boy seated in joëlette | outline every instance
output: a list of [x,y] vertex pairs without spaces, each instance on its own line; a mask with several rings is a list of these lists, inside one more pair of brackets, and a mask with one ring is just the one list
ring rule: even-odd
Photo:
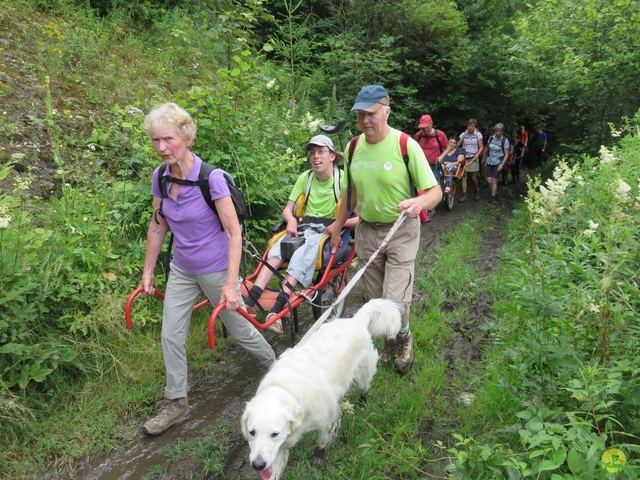
[[[297,283],[307,288],[312,281],[318,254],[318,246],[323,236],[331,235],[337,204],[345,190],[347,181],[346,175],[336,167],[344,161],[342,155],[336,152],[333,143],[330,138],[324,135],[316,135],[303,147],[308,154],[308,162],[311,168],[299,176],[282,213],[282,217],[286,224],[286,234],[270,249],[267,261],[275,271],[284,263],[281,246],[284,238],[304,236],[305,242],[295,250],[288,262],[285,279],[281,286],[281,290],[266,318],[267,322],[283,311]],[[256,306],[266,287],[275,273],[264,265],[260,270],[254,284],[248,293],[245,303],[247,312],[251,314],[256,313]],[[304,197],[308,194],[304,207],[304,216],[298,218],[295,214],[296,202],[301,195]],[[283,322],[279,318],[266,329],[283,334]],[[345,223],[345,228],[354,229],[359,217],[354,216]],[[342,251],[346,249],[348,241],[343,241]],[[335,175],[339,175],[339,180],[334,180]]]

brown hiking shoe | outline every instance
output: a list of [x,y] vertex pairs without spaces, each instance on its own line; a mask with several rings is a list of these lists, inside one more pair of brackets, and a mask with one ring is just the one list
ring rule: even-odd
[[146,422],[143,427],[147,435],[159,435],[165,432],[172,426],[182,422],[187,419],[189,412],[189,406],[187,397],[171,400],[156,416]]
[[463,193],[459,200],[457,200],[461,203],[464,203],[466,200],[466,193]]
[[480,200],[480,191],[478,188],[475,193],[474,200],[476,200],[476,201]]
[[383,350],[379,357],[379,363],[383,364],[387,364],[391,363],[394,359],[397,346],[396,338],[385,338]]
[[413,361],[413,338],[410,331],[403,335],[399,333],[396,339],[397,347],[396,351],[395,368],[397,372],[402,372],[412,365]]

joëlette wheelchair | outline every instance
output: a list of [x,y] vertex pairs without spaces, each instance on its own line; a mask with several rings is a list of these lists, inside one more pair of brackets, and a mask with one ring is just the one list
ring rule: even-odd
[[[443,201],[445,204],[447,210],[452,210],[455,202],[456,184],[455,180],[464,178],[468,166],[475,162],[475,160],[468,163],[464,162],[457,165],[457,168],[453,172],[448,169],[446,163],[441,163],[440,166],[442,170],[442,174],[440,178],[443,195]],[[452,180],[451,185],[451,189],[447,194],[446,189],[446,184],[449,178]]]
[[[278,320],[286,317],[291,319],[291,341],[294,345],[299,337],[298,306],[307,301],[311,303],[314,318],[318,319],[334,302],[348,281],[347,271],[355,257],[355,245],[348,230],[342,230],[343,245],[338,252],[332,254],[328,235],[323,237],[318,247],[314,278],[311,286],[292,292],[284,309],[277,315],[264,322],[247,312],[244,307],[239,307],[235,310],[244,318],[260,330],[266,329]],[[260,255],[255,246],[247,240],[243,240],[245,254],[253,258],[258,262],[255,271],[240,281],[240,293],[245,299],[261,269],[271,267],[266,262],[270,250],[280,238],[286,234],[282,221],[274,229],[274,233],[264,253]],[[215,307],[209,318],[208,325],[208,342],[211,349],[216,348],[215,325],[220,313],[227,304],[223,302]],[[266,288],[258,302],[258,309],[268,311],[273,305],[281,289]],[[144,291],[139,287],[129,295],[125,305],[125,316],[127,328],[131,329],[133,325],[131,310],[133,302],[138,295]],[[294,209],[295,215],[304,221],[304,194],[296,201]],[[345,308],[344,300],[334,307],[332,318],[342,316]],[[194,312],[210,302],[206,299],[193,306]],[[163,300],[164,293],[155,288],[154,295]],[[284,262],[278,271],[285,271],[288,264]],[[282,273],[274,274],[282,282],[284,277]],[[226,338],[226,329],[222,331]]]

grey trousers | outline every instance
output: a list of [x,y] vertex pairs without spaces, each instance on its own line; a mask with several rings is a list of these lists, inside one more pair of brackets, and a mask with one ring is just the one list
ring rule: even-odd
[[[193,308],[201,291],[205,294],[214,307],[219,303],[222,287],[226,280],[226,270],[203,275],[193,275],[185,273],[172,264],[165,294],[161,340],[166,373],[165,399],[173,399],[186,397],[188,392],[188,374],[186,344]],[[220,317],[231,336],[261,364],[269,368],[276,360],[274,350],[255,327],[235,311],[222,310]],[[238,283],[238,295],[241,300],[239,288]]]
[[[325,236],[324,231],[326,227],[322,225],[311,224],[302,234],[305,239],[305,243],[297,250],[293,254],[288,263],[287,273],[297,280],[304,288],[308,287],[312,282],[318,255],[318,246],[322,238]],[[267,258],[275,258],[282,259],[281,250],[281,243],[286,234],[272,247]]]

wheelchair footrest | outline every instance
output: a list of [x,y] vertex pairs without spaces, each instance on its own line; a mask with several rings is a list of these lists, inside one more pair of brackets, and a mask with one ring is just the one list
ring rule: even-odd
[[[259,299],[260,304],[264,310],[269,311],[274,305],[280,291],[267,288],[263,292]],[[308,288],[297,292],[297,290],[290,294],[289,302],[292,303],[299,298],[301,293],[311,298],[316,294],[316,290],[312,288]],[[248,296],[250,291],[254,283],[247,280],[242,281],[240,286],[241,294],[245,300]],[[290,316],[290,312],[287,312],[284,316]]]

